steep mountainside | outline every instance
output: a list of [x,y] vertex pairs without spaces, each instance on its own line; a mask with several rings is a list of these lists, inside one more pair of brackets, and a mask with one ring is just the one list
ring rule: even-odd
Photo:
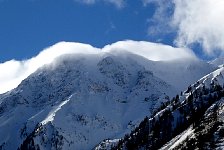
[[131,133],[126,135],[121,139],[115,142],[105,141],[95,148],[98,149],[103,149],[103,147],[108,147],[112,146],[112,149],[165,149],[163,150],[172,149],[223,149],[223,132],[224,126],[223,121],[224,91],[223,87],[224,83],[223,73],[224,75],[224,69],[223,67],[198,80],[196,83],[189,86],[187,90],[182,94],[180,96],[178,95],[169,102],[163,105],[153,114],[149,117],[147,117],[140,123],[138,127],[134,129]]
[[176,87],[179,91],[180,92],[186,89],[189,85],[193,83],[205,75],[217,69],[217,68],[203,61],[192,59],[194,60],[183,60],[167,61],[155,62],[154,65],[150,66],[148,69],[150,68],[156,76],[167,82],[172,85]]
[[121,59],[125,59],[127,56],[132,59],[136,61],[143,66],[148,70],[152,71],[154,75],[174,86],[180,92],[184,90],[191,84],[195,82],[202,77],[214,71],[219,68],[217,66],[197,59],[179,59],[167,61],[151,61],[140,56],[131,54],[132,53],[125,53],[124,51],[123,55],[121,55],[121,51],[116,52],[112,51],[114,56],[115,55],[121,57]]
[[[54,62],[39,69],[27,78],[16,88],[4,94],[0,94],[0,127],[1,131],[0,138],[0,149],[91,149],[103,140],[108,138],[113,139],[120,138],[135,128],[145,116],[155,114],[155,110],[160,109],[171,102],[169,97],[173,97],[183,86],[188,85],[193,82],[202,75],[204,75],[214,69],[214,67],[204,62],[197,60],[176,60],[176,62],[154,62],[133,54],[123,52],[110,54],[112,53],[93,54],[89,55],[85,54],[65,55],[57,58]],[[190,95],[186,91],[185,96]]]
[[167,97],[176,94],[176,89],[154,75],[151,71],[147,70],[135,61],[129,58],[120,60],[120,59],[109,54],[101,56],[95,55],[63,56],[53,63],[40,69],[26,79],[15,89],[0,96],[1,105],[0,106],[0,126],[1,130],[0,139],[0,144],[2,149],[12,149],[33,147],[43,149],[91,149],[102,140],[109,137],[115,137],[131,130],[137,122],[142,119],[154,109],[160,106],[162,102],[167,101]]

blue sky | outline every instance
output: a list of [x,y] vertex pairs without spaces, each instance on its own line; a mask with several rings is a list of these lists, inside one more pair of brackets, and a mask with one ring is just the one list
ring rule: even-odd
[[3,62],[10,59],[25,59],[35,55],[44,48],[52,45],[60,41],[71,41],[87,43],[97,47],[102,47],[108,44],[121,40],[129,39],[136,40],[151,40],[147,33],[148,24],[147,19],[151,17],[155,9],[153,5],[148,7],[143,7],[142,1],[129,1],[122,9],[112,4],[108,3],[97,3],[93,5],[88,5],[70,0],[24,0],[5,0],[0,3],[0,42],[1,40],[0,49],[0,61]]
[[[224,43],[222,37],[220,40],[220,31],[216,29],[222,29],[217,26],[220,22],[222,16],[215,17],[220,20],[212,20],[213,16],[208,16],[205,20],[211,20],[213,23],[206,22],[207,26],[201,26],[204,22],[197,19],[203,13],[199,12],[190,17],[198,20],[188,19],[188,13],[194,12],[201,0],[165,1],[167,0],[18,0],[0,0],[0,63],[12,59],[22,60],[37,55],[42,49],[61,41],[69,41],[87,43],[93,46],[101,48],[106,45],[119,41],[128,39],[140,41],[141,40],[155,42],[159,42],[173,46],[180,46],[189,47],[193,49],[197,56],[203,59],[208,59],[218,55],[222,52]],[[220,4],[216,4],[221,0],[215,0],[212,5],[208,2],[212,0],[205,0],[200,10],[214,10],[209,7],[212,6],[217,7],[215,14],[222,14],[223,7],[219,8]],[[221,38],[224,34],[221,31]],[[211,33],[207,33],[208,29]],[[216,44],[214,40],[218,41]],[[181,12],[177,10],[182,10]]]

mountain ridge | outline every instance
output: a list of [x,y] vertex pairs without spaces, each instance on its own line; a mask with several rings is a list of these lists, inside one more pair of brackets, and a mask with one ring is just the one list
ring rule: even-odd
[[[223,147],[223,138],[222,138],[224,126],[223,119],[223,102],[224,92],[223,87],[224,79],[223,77],[224,69],[223,67],[205,76],[193,84],[189,86],[185,92],[179,96],[174,97],[170,102],[163,106],[154,113],[151,117],[147,117],[129,134],[127,134],[121,139],[115,143],[112,144],[112,149],[222,149]],[[106,142],[108,143],[102,143],[95,149],[102,149],[112,143]]]
[[[174,86],[162,79],[167,79],[166,74],[171,75],[180,68],[183,70],[178,72],[179,76],[176,77],[180,84],[187,85],[191,81],[183,82],[181,77],[184,73],[188,72],[187,76],[194,73],[196,77],[189,79],[193,82],[195,78],[207,73],[216,68],[200,61],[183,62],[173,67],[174,62],[169,63],[165,62],[153,62],[131,53],[122,52],[114,54],[106,53],[100,55],[94,54],[86,54],[64,55],[57,58],[54,62],[39,69],[27,78],[15,89],[9,92],[0,95],[0,127],[5,131],[0,137],[0,145],[2,149],[29,148],[38,149],[91,149],[101,141],[106,138],[118,138],[129,132],[136,127],[145,116],[152,113],[164,103],[165,103],[178,92],[178,85]],[[198,68],[207,68],[198,74]],[[192,65],[196,68],[189,69],[186,64]],[[159,72],[160,69],[165,72]]]

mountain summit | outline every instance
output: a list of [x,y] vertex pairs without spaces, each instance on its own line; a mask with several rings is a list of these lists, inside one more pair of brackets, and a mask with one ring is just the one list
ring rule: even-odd
[[1,130],[0,139],[0,149],[92,149],[105,139],[116,139],[121,137],[135,129],[141,121],[147,116],[151,115],[163,105],[168,103],[172,97],[181,91],[183,87],[195,81],[202,76],[214,70],[213,65],[197,60],[152,61],[135,54],[124,51],[114,53],[108,52],[97,54],[72,54],[59,56],[51,63],[43,66],[25,79],[21,83],[18,87],[10,91],[0,95],[0,126]]

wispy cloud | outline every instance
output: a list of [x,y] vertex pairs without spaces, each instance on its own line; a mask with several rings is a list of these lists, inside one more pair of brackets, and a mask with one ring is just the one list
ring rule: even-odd
[[120,8],[124,7],[125,3],[125,0],[75,0],[73,1],[78,2],[89,5],[95,4],[96,2],[100,2],[109,3],[114,5],[118,8]]
[[174,1],[175,5],[175,9],[172,22],[174,27],[178,28],[178,36],[176,40],[176,43],[181,46],[184,45],[189,45],[195,43],[200,43],[208,54],[211,54],[217,50],[221,50],[224,51],[224,15],[223,17],[224,11],[224,1],[222,0],[176,0]]
[[[177,32],[177,36],[175,41],[174,41],[176,45],[183,47],[184,46],[190,46],[196,43],[202,45],[204,51],[208,54],[212,54],[218,51],[224,51],[224,26],[222,26],[224,23],[224,1],[220,0],[172,0],[168,2],[165,0],[143,0],[143,5],[146,6],[152,4],[152,3],[157,5],[157,10],[155,11],[154,20],[159,23],[158,27],[164,31],[169,30]],[[166,25],[165,30],[159,26],[163,26]],[[149,32],[157,30],[152,30],[151,31],[149,27]],[[154,28],[152,25],[152,29]]]
[[116,28],[115,24],[111,21],[110,23],[109,21],[109,27],[108,28],[105,32],[105,34],[108,34],[113,31],[117,29]]
[[153,16],[152,17],[147,19],[146,21],[149,26],[148,27],[147,32],[150,37],[155,38],[161,40],[162,37],[167,35],[168,34],[172,33],[173,31],[171,27],[170,21],[172,17],[173,11],[173,5],[172,1],[166,0],[142,0],[143,6],[146,7],[149,5],[155,5],[156,9]]
[[53,62],[55,58],[64,54],[79,54],[77,53],[86,54],[101,54],[107,52],[114,54],[122,51],[127,51],[144,57],[150,60],[171,60],[176,59],[193,58],[197,58],[194,54],[190,49],[176,48],[166,45],[155,43],[140,41],[132,41],[122,41],[109,45],[108,45],[101,49],[95,48],[90,45],[80,43],[62,42],[56,44],[46,49],[41,52],[36,56],[30,59],[22,61],[11,60],[4,63],[0,63],[0,71],[1,69],[0,78],[0,93],[8,91],[18,86],[21,82],[23,80],[28,77],[31,73],[35,72],[37,69],[46,64]]

